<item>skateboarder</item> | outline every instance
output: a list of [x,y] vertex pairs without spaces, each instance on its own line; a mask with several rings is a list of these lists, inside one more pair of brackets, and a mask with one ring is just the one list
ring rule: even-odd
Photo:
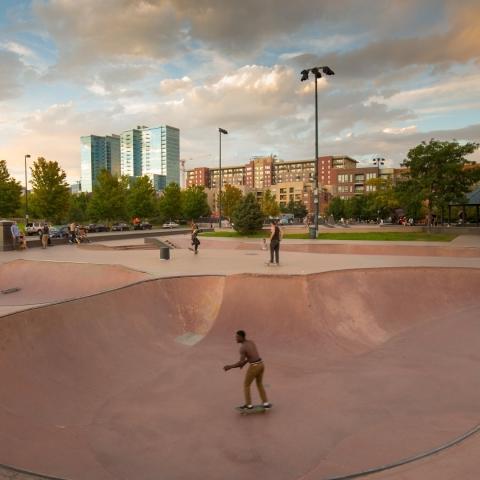
[[200,244],[200,242],[198,238],[199,229],[197,225],[193,223],[192,228],[191,240],[193,247],[194,245],[194,253],[197,254],[198,252],[198,247]]
[[240,351],[240,359],[237,363],[230,365],[226,365],[223,367],[225,371],[235,368],[242,368],[245,364],[250,363],[250,364],[245,376],[244,385],[245,405],[239,408],[247,410],[254,408],[251,399],[250,386],[254,379],[256,381],[257,387],[265,409],[271,408],[271,404],[268,402],[265,390],[262,383],[264,370],[264,363],[260,357],[256,346],[254,342],[246,339],[246,333],[242,330],[236,331],[236,342],[241,344]]

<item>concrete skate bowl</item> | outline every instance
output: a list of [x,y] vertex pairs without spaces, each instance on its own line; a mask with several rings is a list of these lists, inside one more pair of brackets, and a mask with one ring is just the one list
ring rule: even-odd
[[[0,317],[0,463],[58,478],[98,480],[218,479],[321,480],[387,464],[433,449],[459,437],[479,423],[480,378],[478,374],[480,334],[480,269],[403,268],[352,270],[293,277],[241,275],[158,279],[83,298]],[[266,363],[265,384],[274,408],[266,414],[241,416],[232,408],[242,402],[243,370],[222,371],[222,366],[239,358],[233,332],[244,328],[256,342]]]
[[82,263],[52,262],[41,262],[19,259],[0,265],[0,292],[15,290],[8,294],[0,295],[0,314],[23,309],[30,306],[81,297],[131,284],[149,278],[150,275],[132,270],[119,265],[99,265]]

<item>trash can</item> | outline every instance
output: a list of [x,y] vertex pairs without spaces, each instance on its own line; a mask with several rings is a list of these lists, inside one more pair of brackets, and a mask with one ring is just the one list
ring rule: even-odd
[[316,239],[316,229],[314,225],[313,227],[309,227],[309,238],[312,239]]
[[4,221],[0,221],[0,251],[9,251],[14,250],[13,237],[12,238],[11,227],[13,222],[2,220]]
[[160,259],[165,260],[169,260],[170,258],[170,248],[166,246],[162,246],[161,248],[160,246]]

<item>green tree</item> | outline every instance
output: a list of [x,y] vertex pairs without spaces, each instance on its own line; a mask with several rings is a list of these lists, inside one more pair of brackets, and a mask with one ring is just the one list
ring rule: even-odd
[[328,215],[332,215],[335,219],[340,219],[341,217],[345,217],[345,201],[338,197],[334,197],[330,202],[327,209],[327,213]]
[[171,182],[165,189],[162,197],[160,198],[158,206],[160,215],[164,219],[171,220],[175,220],[180,218],[182,213],[181,198],[181,191],[179,186],[176,182]]
[[274,194],[268,189],[263,193],[261,204],[262,212],[265,217],[277,217],[280,212],[280,208],[277,202]]
[[128,181],[127,177],[119,177],[110,173],[106,170],[102,170],[99,174],[96,182],[93,188],[93,192],[88,205],[88,216],[94,221],[103,220],[109,222],[113,220],[123,220],[128,217],[127,208],[127,199]]
[[243,197],[242,191],[236,187],[228,184],[225,185],[225,190],[221,192],[222,215],[231,220],[233,213],[241,201]]
[[0,160],[0,217],[6,217],[13,216],[16,211],[20,207],[21,201],[22,188],[19,182],[18,182],[13,178],[9,174],[5,160]]
[[135,179],[132,183],[128,192],[127,199],[127,209],[130,217],[146,218],[151,217],[155,214],[156,202],[156,192],[148,176],[142,176]]
[[232,221],[234,225],[234,229],[241,234],[246,234],[253,233],[261,229],[263,225],[263,216],[259,205],[253,193],[249,193],[241,200],[232,215]]
[[78,194],[73,194],[70,199],[69,220],[74,222],[85,223],[88,219],[88,209],[90,196],[87,192],[82,192]]
[[422,204],[423,199],[421,192],[417,191],[413,183],[406,181],[400,181],[395,187],[396,196],[401,207],[404,211],[407,218],[412,218],[416,220],[424,218],[427,211]]
[[367,185],[374,186],[375,190],[367,194],[368,196],[370,209],[375,211],[378,217],[383,218],[391,215],[394,210],[400,207],[399,201],[391,179],[378,178],[368,180]]
[[192,186],[181,192],[182,215],[186,219],[196,219],[200,217],[210,215],[210,208],[207,201],[207,195],[204,190],[204,186]]
[[41,157],[31,166],[32,182],[32,187],[31,206],[36,215],[42,218],[59,223],[65,219],[69,209],[70,193],[69,186],[66,181],[66,173],[61,169],[56,161],[48,161]]
[[417,192],[427,202],[429,214],[443,207],[450,202],[461,201],[475,183],[480,180],[480,168],[468,167],[475,164],[464,157],[475,152],[479,148],[479,143],[469,142],[461,145],[456,141],[439,141],[432,138],[429,143],[423,142],[410,150],[402,165],[408,168],[408,179],[404,181],[409,185],[403,187]]

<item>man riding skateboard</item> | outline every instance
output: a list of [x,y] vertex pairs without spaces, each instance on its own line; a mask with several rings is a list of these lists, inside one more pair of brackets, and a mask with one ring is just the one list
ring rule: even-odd
[[236,342],[241,344],[240,351],[240,359],[236,364],[226,365],[223,367],[225,371],[235,368],[241,368],[248,363],[250,364],[245,376],[244,385],[245,405],[239,408],[246,410],[253,410],[254,406],[252,403],[250,389],[251,383],[255,380],[261,398],[263,403],[263,408],[267,409],[271,408],[272,405],[268,402],[265,390],[262,383],[265,366],[259,355],[257,348],[254,342],[246,339],[246,333],[242,330],[236,331]]

